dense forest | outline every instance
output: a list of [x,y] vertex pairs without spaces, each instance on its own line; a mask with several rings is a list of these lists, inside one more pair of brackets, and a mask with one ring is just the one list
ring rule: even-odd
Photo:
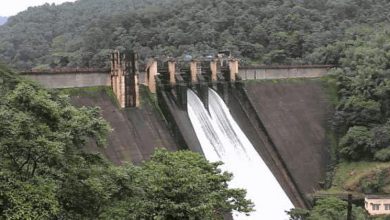
[[159,56],[167,55],[178,56],[189,54],[195,57],[211,54],[222,49],[230,50],[245,63],[272,64],[310,63],[323,64],[338,64],[332,55],[323,54],[324,48],[344,38],[354,39],[354,35],[349,32],[350,28],[364,24],[373,26],[390,21],[390,2],[385,0],[244,0],[80,0],[73,3],[66,3],[59,6],[47,4],[43,6],[30,8],[9,19],[8,23],[0,27],[0,59],[18,69],[22,69],[64,66],[75,67],[97,67],[107,65],[107,56],[111,49],[131,48],[137,50],[143,58],[154,55]]

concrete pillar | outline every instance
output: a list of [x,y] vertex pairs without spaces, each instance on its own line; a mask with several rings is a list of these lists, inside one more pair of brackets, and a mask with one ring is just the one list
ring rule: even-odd
[[120,92],[121,94],[120,85],[121,66],[120,58],[120,54],[119,51],[115,50],[111,55],[111,84],[113,92],[115,95],[119,103],[120,103]]
[[228,83],[224,81],[219,81],[217,84],[218,92],[219,94],[227,105],[228,102],[228,89],[229,89],[228,87]]
[[230,81],[234,82],[236,80],[236,76],[238,73],[238,60],[236,59],[231,59],[230,58],[229,63]]
[[156,93],[156,82],[155,77],[157,74],[158,69],[157,68],[157,61],[153,60],[150,64],[148,70],[148,86],[151,93]]
[[137,74],[139,73],[135,74],[134,78],[135,84],[135,107],[140,107],[140,101],[139,86],[139,74]]
[[211,81],[217,81],[217,67],[218,59],[213,59],[215,60],[210,61],[211,78]]
[[118,51],[114,51],[111,55],[111,83],[113,91],[116,97],[121,108],[132,107],[139,107],[139,89],[138,80],[139,75],[137,59],[138,58],[136,54],[132,54],[121,55]]
[[134,53],[131,61],[133,70],[134,90],[135,101],[134,105],[136,105],[133,107],[140,107],[140,102],[139,85],[139,73],[138,58],[139,58],[137,53]]
[[120,97],[120,104],[121,108],[125,108],[126,107],[125,102],[125,78],[123,70],[122,73],[119,78],[120,80],[119,90],[121,91],[119,93]]
[[121,79],[122,71],[120,65],[117,70],[116,81],[116,93],[117,99],[119,103],[119,104],[122,108],[121,99]]
[[188,88],[181,75],[177,74],[179,75],[174,76],[176,77],[176,86],[177,102],[182,110],[187,110],[187,90]]
[[208,110],[208,98],[209,100],[208,93],[208,85],[203,76],[202,75],[198,75],[198,81],[197,88],[199,96],[199,97],[203,103],[205,108]]
[[168,61],[168,67],[169,77],[170,83],[171,85],[175,85],[176,83],[175,72],[176,74],[176,64],[174,60],[170,60],[172,61]]
[[[115,56],[113,52],[111,55],[111,63],[110,61],[111,66],[111,70],[114,70],[115,68]],[[111,74],[112,76],[112,73]]]
[[192,60],[190,64],[190,70],[191,78],[191,82],[193,83],[197,82],[197,61],[193,60]]

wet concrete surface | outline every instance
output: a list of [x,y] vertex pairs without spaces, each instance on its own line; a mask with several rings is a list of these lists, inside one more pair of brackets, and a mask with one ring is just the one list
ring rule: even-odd
[[88,150],[95,152],[100,152],[104,155],[111,161],[118,165],[127,162],[131,162],[135,164],[139,164],[144,160],[148,160],[157,147],[163,147],[169,150],[174,151],[178,149],[176,144],[159,112],[151,101],[145,90],[141,90],[141,108],[119,109],[112,97],[102,90],[92,95],[80,93],[71,97],[72,103],[78,106],[96,106],[101,108],[103,118],[108,122],[113,130],[110,134],[108,140],[108,145],[104,148],[98,148],[92,141],[88,146]]
[[247,92],[240,86],[230,89],[229,94],[228,106],[233,117],[251,142],[257,152],[261,157],[273,174],[294,205],[296,207],[307,208],[309,206],[305,200],[303,193],[299,191],[298,187],[287,168],[283,160],[279,154],[257,113],[254,105],[248,97]]
[[179,107],[170,93],[163,91],[162,90],[161,95],[161,108],[164,112],[164,114],[167,119],[168,120],[172,130],[175,132],[175,138],[180,145],[181,148],[190,150],[198,153],[203,154],[202,148],[196,135],[193,127],[187,112],[188,111]]
[[302,80],[298,82],[285,81],[281,80],[276,83],[272,81],[265,81],[257,83],[248,83],[245,87],[247,91],[248,97],[253,104],[258,116],[263,124],[265,129],[282,159],[297,186],[302,193],[308,194],[319,188],[319,182],[324,180],[327,168],[330,161],[329,144],[330,144],[326,135],[329,117],[331,116],[333,109],[325,90],[319,80]]

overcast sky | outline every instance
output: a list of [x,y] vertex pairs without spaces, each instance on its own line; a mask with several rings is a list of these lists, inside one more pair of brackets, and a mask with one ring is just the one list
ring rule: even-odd
[[26,10],[28,7],[33,6],[37,6],[42,5],[46,3],[51,3],[60,4],[64,2],[73,2],[76,0],[1,0],[0,9],[0,16],[10,16],[15,15],[19,12]]

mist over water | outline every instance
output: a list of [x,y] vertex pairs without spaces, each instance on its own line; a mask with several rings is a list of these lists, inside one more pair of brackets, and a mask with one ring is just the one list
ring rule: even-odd
[[214,90],[209,89],[209,108],[210,114],[205,108],[202,102],[193,91],[187,90],[188,102],[188,112],[189,116],[206,158],[212,162],[221,161],[225,164],[220,168],[225,171],[233,173],[234,177],[229,186],[232,188],[243,188],[247,190],[247,198],[254,202],[256,211],[249,216],[237,213],[233,213],[234,220],[288,220],[288,215],[284,212],[293,208],[293,205],[269,169],[256,151],[253,146],[234,120],[227,106]]

